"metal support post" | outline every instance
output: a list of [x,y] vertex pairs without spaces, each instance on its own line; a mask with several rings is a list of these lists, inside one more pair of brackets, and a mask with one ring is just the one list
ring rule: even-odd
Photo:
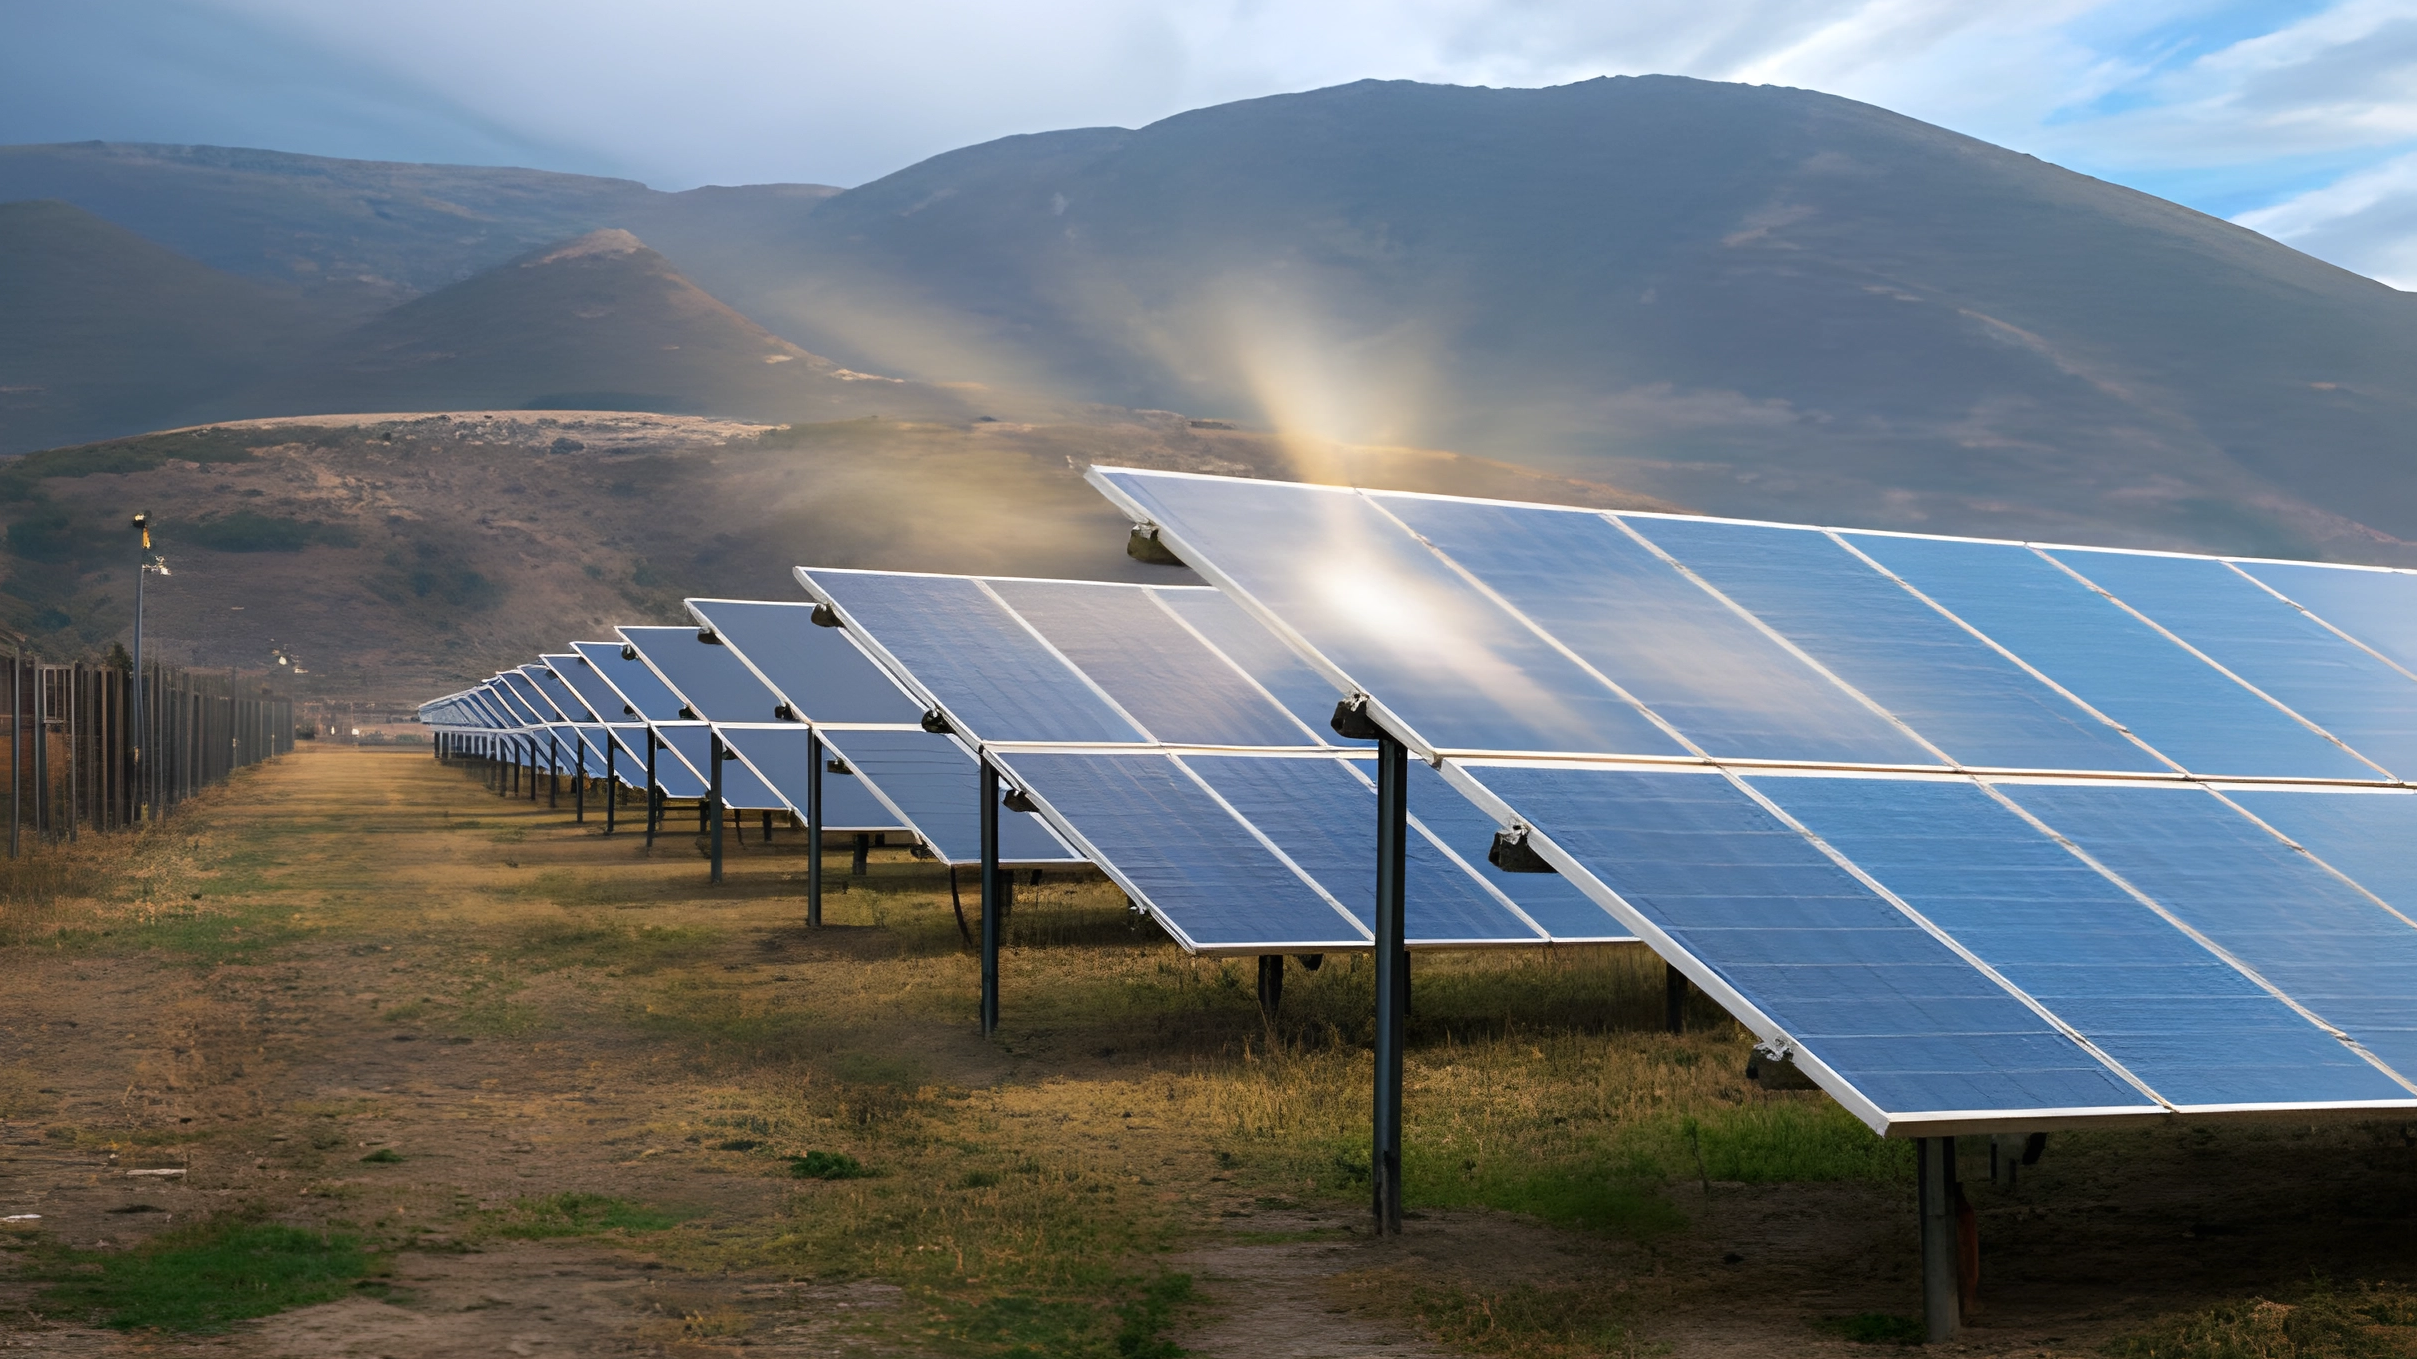
[[1690,984],[1684,974],[1673,965],[1665,963],[1665,1029],[1672,1034],[1682,1034],[1685,1030],[1685,1014]]
[[[998,1026],[999,1002],[998,958],[1000,943],[1003,884],[998,858],[998,837],[1000,798],[998,773],[985,757],[981,764],[980,790],[981,794],[980,836],[981,860],[981,975],[980,1030],[985,1038],[994,1034]],[[868,837],[858,836],[859,863]]]
[[618,743],[608,731],[605,744],[606,764],[605,795],[605,825],[604,834],[608,836],[614,834],[617,826],[617,809],[619,801],[619,787],[617,775],[617,755]]
[[1285,960],[1282,954],[1263,954],[1258,956],[1257,998],[1263,1015],[1272,1021],[1279,1013],[1285,974]]
[[706,803],[709,832],[710,884],[719,885],[723,883],[723,825],[725,818],[723,806],[723,774],[724,752],[717,733],[709,731],[710,765],[710,781]]
[[1917,1138],[1917,1205],[1920,1223],[1923,1307],[1927,1338],[1930,1343],[1942,1343],[1957,1334],[1962,1325],[1962,1273],[1959,1245],[1954,1139],[1950,1137]]
[[661,814],[661,794],[657,776],[656,755],[660,740],[651,725],[647,730],[646,763],[647,810],[645,845],[651,849],[655,839]]
[[576,824],[583,824],[585,819],[587,782],[587,747],[583,735],[577,738],[576,754],[577,762],[573,775]]
[[548,770],[547,801],[549,809],[558,807],[559,783],[559,735],[549,730],[548,741]]
[[1374,1232],[1380,1236],[1401,1232],[1401,1126],[1408,960],[1406,946],[1407,749],[1388,733],[1378,735],[1378,806],[1375,920],[1375,1073],[1371,1171]]
[[870,833],[860,833],[855,834],[851,876],[862,877],[867,874],[869,849],[872,837]]
[[809,851],[807,874],[807,922],[810,927],[820,927],[822,914],[823,836],[822,785],[824,770],[824,747],[818,732],[810,731],[808,747],[807,818],[807,839]]
[[773,827],[774,813],[768,809],[761,811],[761,842],[767,845],[771,843]]

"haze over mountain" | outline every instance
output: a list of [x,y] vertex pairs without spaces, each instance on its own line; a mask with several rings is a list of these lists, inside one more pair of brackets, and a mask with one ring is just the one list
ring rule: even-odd
[[[761,389],[655,357],[704,312],[667,305],[615,311],[632,336],[586,346],[566,339],[564,297],[511,274],[513,258],[600,229],[621,228],[661,253],[622,260],[663,290],[681,276],[780,338],[852,370],[989,387],[977,398],[1163,408],[1350,442],[1454,449],[1634,488],[1707,511],[1868,525],[2368,560],[2417,561],[2417,491],[2406,430],[2417,427],[2417,299],[2200,214],[1863,104],[1798,90],[1643,76],[1524,91],[1370,82],[1204,109],[1134,130],[1085,129],[1006,139],[946,154],[842,194],[800,185],[658,194],[628,182],[518,171],[379,165],[210,149],[83,145],[0,149],[0,197],[59,196],[223,269],[290,286],[349,322],[386,300],[419,296],[298,367],[190,408],[211,415],[302,413],[394,399],[491,403],[613,391],[708,414],[734,414]],[[424,386],[363,370],[400,354],[473,353],[475,335],[552,334],[543,384]],[[731,354],[770,343],[718,315]]]

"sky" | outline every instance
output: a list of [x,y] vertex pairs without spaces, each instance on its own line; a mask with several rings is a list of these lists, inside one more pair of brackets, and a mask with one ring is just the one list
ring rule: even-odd
[[1860,99],[2208,211],[2400,288],[2417,290],[2417,0],[1166,0],[410,0],[0,0],[0,143],[105,139],[236,145],[360,158],[514,165],[630,177],[661,188],[777,181],[856,185],[948,149],[1014,133],[1097,125],[1137,126],[1193,107],[1374,77],[1504,87],[1653,72],[1810,88]]

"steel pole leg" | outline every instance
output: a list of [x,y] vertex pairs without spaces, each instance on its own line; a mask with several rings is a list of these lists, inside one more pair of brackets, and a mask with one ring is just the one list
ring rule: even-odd
[[660,789],[657,779],[656,754],[659,742],[656,732],[650,725],[647,732],[646,763],[647,795],[647,813],[645,835],[645,846],[651,849],[656,836],[661,807]]
[[1946,1137],[1917,1138],[1917,1205],[1919,1214],[1924,1316],[1927,1338],[1932,1343],[1944,1342],[1958,1333],[1962,1323],[1960,1258],[1955,1193],[1954,1139]]
[[550,733],[548,744],[548,765],[549,779],[547,789],[547,802],[549,808],[558,808],[559,780],[559,737]]
[[1401,1132],[1407,975],[1405,888],[1407,828],[1407,750],[1388,734],[1378,740],[1378,809],[1375,952],[1376,1019],[1373,1136],[1371,1167],[1374,1231],[1381,1236],[1401,1232]]
[[1285,960],[1282,954],[1263,954],[1258,956],[1258,973],[1257,996],[1263,1015],[1270,1020],[1276,1018],[1280,1008],[1285,972]]
[[608,735],[605,747],[607,767],[605,785],[605,835],[609,836],[615,833],[617,822],[618,790],[617,767],[617,742]]
[[851,876],[858,877],[865,876],[868,870],[868,859],[871,837],[870,833],[859,833],[854,836],[854,845]]
[[586,762],[587,748],[582,737],[576,749],[577,763],[573,776],[576,824],[583,824],[585,818],[587,785]]
[[724,753],[717,733],[709,733],[711,779],[706,802],[709,827],[710,883],[719,886],[723,881],[723,825],[725,818],[722,805]]
[[980,828],[981,852],[981,1033],[988,1038],[998,1028],[999,1000],[998,958],[1000,945],[1001,909],[1004,886],[998,860],[999,784],[997,772],[985,758],[981,766],[981,805]]
[[810,927],[819,927],[822,919],[823,832],[822,783],[824,771],[824,747],[818,732],[809,734],[809,777],[807,787],[807,839],[809,851],[807,878],[807,922]]
[[1685,1029],[1685,1013],[1690,984],[1684,974],[1673,965],[1665,963],[1665,1020],[1667,1032],[1680,1035]]

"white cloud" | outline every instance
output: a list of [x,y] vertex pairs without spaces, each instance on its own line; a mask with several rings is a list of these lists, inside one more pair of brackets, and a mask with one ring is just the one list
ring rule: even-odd
[[2417,153],[2409,153],[2348,176],[2328,186],[2237,217],[2236,222],[2315,255],[2336,262],[2404,290],[2417,291]]

